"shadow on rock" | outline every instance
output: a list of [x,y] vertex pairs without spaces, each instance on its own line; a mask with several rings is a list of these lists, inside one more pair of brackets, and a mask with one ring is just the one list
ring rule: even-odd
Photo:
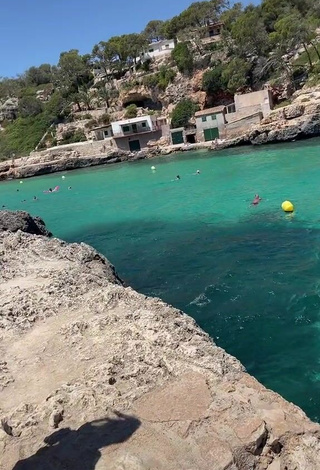
[[26,459],[20,461],[14,466],[13,470],[89,470],[94,470],[101,456],[100,448],[101,449],[110,445],[122,443],[129,439],[139,427],[141,423],[137,418],[119,413],[116,413],[117,417],[113,419],[107,418],[87,423],[76,430],[71,430],[70,428],[60,429],[44,439],[46,446],[42,448],[34,455]]

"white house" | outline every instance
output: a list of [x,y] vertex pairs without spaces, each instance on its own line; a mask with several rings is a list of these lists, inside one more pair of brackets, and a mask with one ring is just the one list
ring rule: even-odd
[[175,47],[175,42],[173,39],[167,40],[164,39],[159,41],[150,43],[147,50],[142,53],[141,52],[141,57],[137,58],[143,61],[148,59],[152,59],[160,57],[167,55],[169,55]]
[[167,123],[165,118],[158,118],[152,114],[114,122],[111,123],[113,136],[114,141],[119,149],[131,151],[139,151],[148,146],[149,141],[154,140],[159,140],[166,131]]

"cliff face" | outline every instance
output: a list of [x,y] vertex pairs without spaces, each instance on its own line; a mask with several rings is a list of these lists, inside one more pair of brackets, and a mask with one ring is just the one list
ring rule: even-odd
[[1,273],[0,292],[0,415],[2,426],[0,433],[0,470],[7,470],[80,470],[124,469],[137,470],[246,470],[250,469],[269,470],[320,469],[320,426],[311,423],[301,410],[265,388],[245,372],[240,363],[214,344],[192,319],[158,299],[148,298],[123,285],[106,259],[85,244],[68,244],[61,241],[18,231],[17,233],[0,232]]

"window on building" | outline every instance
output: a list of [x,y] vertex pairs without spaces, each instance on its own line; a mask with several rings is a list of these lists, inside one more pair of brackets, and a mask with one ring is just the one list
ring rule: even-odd
[[169,44],[167,44],[164,46],[168,49],[169,48]]
[[149,49],[149,53],[155,52],[154,51],[154,49]]
[[207,120],[207,116],[202,116],[202,122],[206,122]]
[[146,122],[142,122],[142,127],[145,128],[146,128]]
[[128,126],[123,126],[122,130],[123,128],[123,132],[129,132],[130,131],[130,127]]
[[217,116],[216,114],[212,114],[211,117],[212,120],[216,120]]
[[104,136],[105,138],[108,137],[109,133],[108,130],[105,130],[104,132]]

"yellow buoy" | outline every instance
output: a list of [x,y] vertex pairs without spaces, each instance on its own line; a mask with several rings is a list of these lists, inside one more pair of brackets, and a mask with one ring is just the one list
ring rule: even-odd
[[292,212],[294,211],[294,207],[292,203],[289,201],[284,201],[282,204],[282,208],[284,212]]

